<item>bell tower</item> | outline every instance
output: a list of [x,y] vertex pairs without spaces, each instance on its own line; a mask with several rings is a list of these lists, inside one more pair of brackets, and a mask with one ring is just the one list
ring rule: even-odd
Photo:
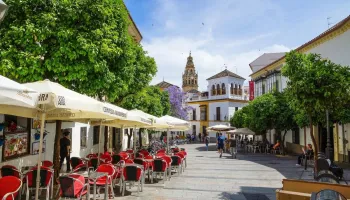
[[192,57],[190,52],[188,57],[186,65],[185,70],[182,76],[182,88],[184,92],[187,92],[193,89],[198,90],[198,75],[196,72]]

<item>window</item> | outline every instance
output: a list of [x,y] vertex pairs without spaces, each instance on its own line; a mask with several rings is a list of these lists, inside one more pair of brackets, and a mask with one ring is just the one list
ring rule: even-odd
[[216,92],[215,85],[212,85],[212,96],[216,95]]
[[217,95],[221,95],[220,85],[218,84],[217,83],[216,90]]
[[218,121],[222,120],[221,119],[220,107],[216,107],[216,120]]
[[238,107],[235,107],[235,111],[238,111]]
[[195,134],[196,134],[196,125],[192,125],[192,133]]
[[230,92],[230,94],[233,94],[233,90],[234,88],[233,83],[231,83]]
[[292,131],[292,142],[295,144],[300,144],[300,135],[299,128],[294,128]]
[[226,90],[225,85],[226,84],[222,83],[222,94],[225,95],[226,94]]
[[207,120],[207,110],[206,112],[207,107],[206,106],[202,106],[201,108],[200,106],[200,120],[205,121]]
[[87,127],[81,127],[80,134],[80,138],[81,136],[80,141],[80,147],[82,148],[86,148],[87,146]]
[[93,145],[99,144],[99,138],[100,126],[94,126],[93,129]]
[[196,120],[196,109],[194,109],[192,110],[193,114],[193,119],[191,120]]

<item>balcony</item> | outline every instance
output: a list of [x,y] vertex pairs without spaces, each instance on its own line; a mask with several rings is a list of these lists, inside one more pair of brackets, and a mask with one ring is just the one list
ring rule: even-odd
[[229,121],[229,117],[226,115],[218,115],[214,114],[213,117],[213,121],[219,121],[228,122]]

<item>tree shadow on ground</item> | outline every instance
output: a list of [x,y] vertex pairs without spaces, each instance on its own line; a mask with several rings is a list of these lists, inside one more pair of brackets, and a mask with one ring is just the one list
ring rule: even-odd
[[241,187],[241,192],[237,193],[226,192],[222,192],[219,196],[219,199],[232,200],[239,200],[243,199],[248,200],[268,200],[275,199],[276,197],[274,188],[258,187]]

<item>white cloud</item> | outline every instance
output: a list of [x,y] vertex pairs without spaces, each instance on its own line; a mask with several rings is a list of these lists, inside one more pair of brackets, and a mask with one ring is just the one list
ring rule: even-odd
[[[165,37],[163,38],[155,38],[149,42],[143,43],[144,48],[149,52],[150,56],[154,57],[157,63],[158,69],[157,75],[152,82],[152,84],[156,84],[164,79],[166,81],[181,87],[182,83],[182,74],[185,68],[188,55],[190,50],[192,51],[192,55],[197,72],[199,75],[199,90],[206,90],[207,86],[206,79],[225,69],[224,65],[225,63],[229,70],[242,76],[249,80],[249,75],[252,73],[248,64],[265,52],[280,52],[289,51],[290,49],[282,45],[274,45],[268,46],[262,49],[254,49],[250,51],[233,54],[228,51],[224,54],[218,54],[205,50],[209,47],[205,44],[210,43],[205,40],[194,40],[190,38],[171,38]],[[206,46],[206,48],[202,47]]]
[[[189,51],[192,51],[194,62],[199,78],[199,90],[207,90],[207,83],[206,79],[225,69],[224,64],[228,67],[229,70],[242,76],[249,80],[249,75],[252,73],[248,64],[264,53],[269,52],[282,52],[291,50],[282,44],[273,41],[273,37],[279,33],[279,30],[270,30],[267,32],[261,31],[256,33],[242,34],[240,29],[244,28],[249,23],[254,26],[254,19],[264,16],[266,11],[274,10],[275,15],[281,15],[276,5],[271,1],[264,1],[256,0],[255,3],[243,1],[219,1],[213,5],[213,0],[190,1],[183,1],[159,0],[154,13],[154,18],[159,26],[155,32],[157,32],[156,36],[146,38],[142,43],[144,47],[157,62],[158,72],[151,84],[156,84],[163,80],[182,87],[182,74],[184,71]],[[270,42],[264,44],[262,41],[270,38]],[[195,5],[191,5],[190,2],[195,2]]]

